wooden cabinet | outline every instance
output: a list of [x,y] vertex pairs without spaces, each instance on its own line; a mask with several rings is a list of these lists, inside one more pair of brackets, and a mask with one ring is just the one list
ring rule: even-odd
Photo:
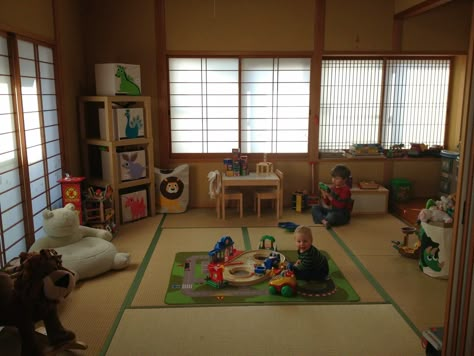
[[124,207],[121,203],[121,196],[127,194],[146,191],[147,202],[140,205],[146,207],[146,216],[151,216],[155,214],[155,192],[153,146],[150,97],[141,96],[86,96],[79,98],[80,127],[83,168],[89,184],[95,186],[105,188],[108,184],[113,190],[113,202],[116,215],[116,225],[123,221]]

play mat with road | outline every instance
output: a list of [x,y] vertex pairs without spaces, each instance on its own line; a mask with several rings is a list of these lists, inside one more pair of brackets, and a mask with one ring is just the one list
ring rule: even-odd
[[[345,302],[358,301],[359,297],[337,266],[327,253],[330,269],[330,275],[337,287],[335,294],[317,298],[300,295],[288,298],[277,295],[271,295],[268,291],[269,274],[255,274],[255,265],[259,265],[274,251],[262,249],[258,250],[245,251],[228,262],[223,272],[224,278],[229,284],[218,289],[206,283],[208,272],[209,256],[207,252],[181,252],[176,254],[164,303],[172,305],[193,304],[259,303],[304,303],[333,302]],[[296,261],[296,251],[279,251],[281,261]]]

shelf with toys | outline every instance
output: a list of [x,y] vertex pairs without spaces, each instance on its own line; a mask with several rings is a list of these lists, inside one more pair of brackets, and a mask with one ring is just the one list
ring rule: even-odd
[[83,168],[89,184],[104,189],[110,187],[113,204],[112,210],[121,214],[115,214],[117,224],[135,220],[155,214],[155,194],[153,146],[150,97],[142,96],[85,96],[79,98],[80,129],[82,142]]

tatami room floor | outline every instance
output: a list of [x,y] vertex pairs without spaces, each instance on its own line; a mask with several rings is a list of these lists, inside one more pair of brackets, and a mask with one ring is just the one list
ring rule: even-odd
[[[327,230],[320,225],[314,225],[309,211],[298,213],[290,209],[285,210],[282,218],[277,220],[269,206],[259,219],[252,210],[246,210],[242,219],[235,209],[228,209],[226,220],[216,218],[215,209],[191,209],[181,214],[158,215],[121,226],[118,235],[113,241],[119,250],[132,253],[132,263],[126,270],[109,272],[93,279],[80,281],[74,292],[61,306],[61,319],[65,325],[75,331],[78,337],[89,345],[88,350],[74,353],[81,355],[217,355],[224,353],[234,355],[425,355],[420,341],[421,331],[430,327],[443,325],[447,280],[431,278],[419,270],[417,261],[403,257],[392,247],[392,240],[403,240],[401,228],[407,224],[390,214],[354,216],[348,225]],[[211,250],[221,236],[230,235],[239,249],[257,249],[260,236],[271,235],[276,239],[279,250],[294,249],[293,235],[277,226],[282,220],[310,226],[313,232],[316,246],[328,252],[360,297],[360,301],[343,304],[320,303],[299,305],[233,305],[177,307],[165,304],[164,299],[174,258],[177,252]],[[0,350],[14,350],[14,338],[0,334]]]

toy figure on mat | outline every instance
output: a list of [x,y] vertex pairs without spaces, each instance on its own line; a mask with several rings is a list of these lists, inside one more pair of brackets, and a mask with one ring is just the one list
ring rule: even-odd
[[329,266],[327,258],[313,245],[313,238],[311,228],[301,225],[295,229],[294,237],[299,259],[293,264],[289,264],[288,268],[294,272],[297,280],[316,281],[324,281],[329,279]]
[[332,184],[330,187],[323,183],[319,183],[322,200],[325,206],[320,204],[312,206],[312,214],[314,222],[318,224],[322,224],[327,228],[334,226],[347,224],[349,221],[353,203],[350,187],[346,183],[351,174],[350,170],[345,165],[337,165],[331,170]]

